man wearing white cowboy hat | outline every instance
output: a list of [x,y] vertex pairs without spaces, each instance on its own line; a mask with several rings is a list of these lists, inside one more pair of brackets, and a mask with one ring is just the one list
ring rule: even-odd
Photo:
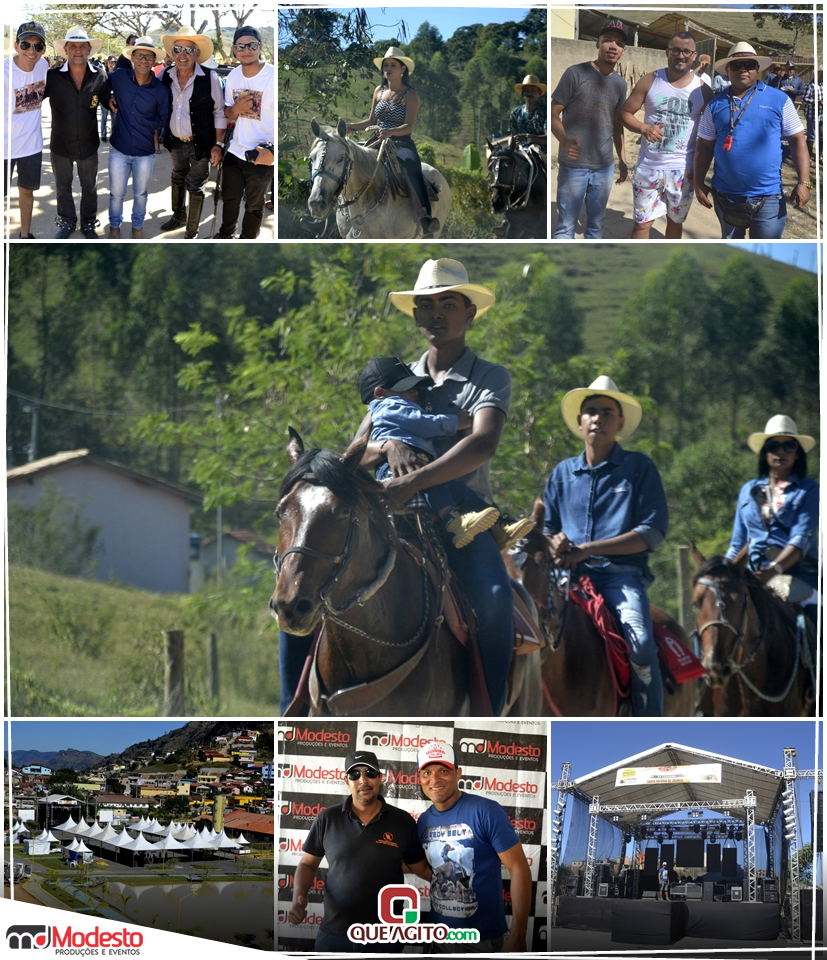
[[638,427],[643,413],[639,402],[629,394],[622,393],[608,376],[600,376],[588,387],[569,391],[562,401],[562,416],[570,431],[584,441],[584,453],[558,463],[548,480],[543,497],[546,511],[544,529],[556,566],[590,576],[597,592],[603,595],[630,646],[632,712],[637,716],[661,716],[663,712],[663,693],[646,589],[653,580],[648,564],[648,554],[663,542],[668,528],[668,509],[660,474],[651,459],[641,453],[625,451],[616,440],[629,438]]
[[714,207],[705,181],[713,156],[715,161],[711,190],[724,239],[743,239],[748,229],[750,239],[781,239],[786,222],[787,209],[781,181],[782,139],[787,139],[799,180],[790,197],[796,209],[803,207],[810,199],[809,160],[803,125],[789,96],[759,80],[759,72],[767,69],[773,61],[770,57],[758,56],[750,44],[741,41],[733,46],[728,57],[716,62],[715,69],[729,78],[730,86],[712,99],[705,109],[699,128],[694,165],[695,195],[703,207]]
[[112,96],[107,73],[92,68],[88,58],[100,50],[103,41],[89,38],[84,28],[76,26],[69,29],[64,39],[54,41],[55,51],[66,61],[60,69],[48,71],[45,94],[50,99],[52,124],[51,129],[50,154],[57,195],[56,239],[67,239],[77,229],[78,217],[72,192],[73,168],[76,164],[81,188],[80,219],[81,231],[86,239],[96,238],[98,196],[97,191],[98,151],[100,144],[97,111],[99,103],[108,104]]
[[757,478],[747,481],[739,492],[731,542],[725,557],[733,560],[747,544],[750,562],[758,578],[778,591],[785,598],[800,605],[815,622],[818,608],[818,560],[819,484],[807,476],[807,455],[815,445],[815,437],[799,433],[795,420],[785,415],[775,415],[768,420],[763,432],[752,433],[747,440],[748,447],[759,455]]
[[224,95],[218,73],[203,65],[211,58],[214,47],[208,36],[196,34],[193,28],[182,26],[175,34],[161,35],[161,42],[167,54],[174,58],[174,66],[164,69],[158,78],[172,90],[172,112],[164,142],[172,158],[172,217],[160,225],[162,232],[186,227],[186,239],[193,239],[197,237],[205,195],[205,185],[209,177],[210,166],[218,166],[224,156],[224,137],[227,124],[224,109]]
[[118,109],[115,118],[109,154],[110,199],[109,208],[109,238],[119,239],[123,213],[123,203],[130,174],[133,187],[133,204],[131,220],[132,239],[142,239],[149,183],[155,164],[155,133],[168,125],[171,107],[170,90],[154,75],[153,68],[161,51],[149,36],[137,38],[134,44],[125,46],[123,53],[135,65],[132,70],[115,69],[109,76]]

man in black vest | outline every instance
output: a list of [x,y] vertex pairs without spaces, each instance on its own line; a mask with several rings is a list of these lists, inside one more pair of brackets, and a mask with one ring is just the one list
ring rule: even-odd
[[224,111],[224,96],[218,73],[201,65],[212,57],[214,43],[205,36],[196,34],[192,28],[183,26],[174,34],[161,36],[161,43],[175,64],[161,72],[160,80],[171,88],[172,111],[164,142],[172,157],[172,217],[160,226],[161,231],[175,230],[185,226],[188,240],[197,237],[210,166],[217,166],[222,160],[227,122]]

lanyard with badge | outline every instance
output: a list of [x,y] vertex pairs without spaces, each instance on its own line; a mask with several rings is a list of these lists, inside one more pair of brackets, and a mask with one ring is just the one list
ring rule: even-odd
[[747,99],[743,102],[736,118],[735,113],[734,98],[730,90],[729,99],[730,121],[730,133],[724,140],[723,147],[724,151],[729,151],[733,143],[733,136],[735,129],[743,116],[758,88],[758,84],[756,83]]

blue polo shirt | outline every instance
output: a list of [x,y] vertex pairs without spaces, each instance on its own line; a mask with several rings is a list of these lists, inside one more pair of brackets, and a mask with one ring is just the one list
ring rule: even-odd
[[[735,117],[741,116],[733,134],[733,142],[730,151],[724,151],[724,139],[730,135],[730,98],[728,89],[713,98],[706,107],[698,132],[698,138],[714,141],[714,172],[711,184],[714,189],[729,195],[750,197],[773,196],[781,193],[782,139],[802,131],[804,127],[787,95],[758,79],[755,92],[750,100],[752,87],[743,98],[734,97]],[[742,102],[749,100],[747,108],[741,113]]]
[[168,126],[171,109],[171,94],[169,89],[152,74],[148,84],[140,85],[135,80],[133,70],[116,69],[107,76],[117,104],[117,109],[111,143],[117,151],[128,156],[146,156],[155,153],[154,132]]
[[[546,485],[543,497],[546,510],[544,534],[549,536],[563,531],[574,544],[606,539],[634,531],[640,534],[652,551],[662,543],[668,528],[668,508],[660,475],[653,461],[644,454],[626,451],[616,443],[608,459],[595,467],[588,466],[584,453],[561,462],[553,471]],[[632,567],[639,568],[648,579],[648,550],[641,553],[607,557],[591,555],[577,567],[580,572],[614,570]]]

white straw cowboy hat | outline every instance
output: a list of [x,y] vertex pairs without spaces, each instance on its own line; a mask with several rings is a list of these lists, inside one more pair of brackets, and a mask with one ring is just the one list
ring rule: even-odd
[[562,413],[565,423],[576,436],[582,438],[578,423],[581,405],[587,397],[596,395],[612,397],[621,405],[624,419],[624,428],[617,435],[617,439],[628,439],[636,430],[642,420],[642,409],[638,400],[631,395],[621,392],[610,377],[603,375],[597,378],[586,388],[578,388],[570,391],[564,396],[561,406]]
[[203,64],[213,55],[214,43],[205,35],[195,34],[194,29],[183,25],[175,34],[162,35],[160,39],[165,51],[170,57],[174,56],[172,49],[174,44],[183,44],[186,40],[197,46],[199,50],[198,63]]
[[743,41],[736,44],[730,49],[728,57],[715,62],[715,70],[724,75],[726,66],[733,61],[744,60],[754,60],[758,62],[758,68],[759,72],[767,69],[772,63],[772,58],[767,56],[757,56],[755,49],[748,43]]
[[495,293],[487,287],[469,283],[465,265],[455,260],[443,258],[427,260],[421,268],[413,290],[389,293],[390,301],[402,312],[413,318],[416,297],[437,294],[454,291],[467,297],[477,308],[476,318],[480,317],[495,303]]
[[415,67],[415,62],[412,58],[405,56],[398,47],[390,46],[383,57],[374,59],[373,61],[376,67],[381,71],[383,67],[384,60],[389,59],[395,59],[407,66],[409,75],[413,74]]
[[749,448],[756,453],[760,453],[767,439],[776,436],[790,436],[795,438],[806,454],[813,449],[817,441],[812,436],[799,434],[797,426],[793,419],[785,415],[775,415],[768,420],[764,432],[757,432],[750,435],[747,441]]
[[162,48],[156,46],[154,42],[150,36],[142,36],[137,39],[135,44],[126,46],[122,52],[123,56],[131,60],[133,52],[137,49],[143,52],[154,52],[156,55],[156,59],[163,58],[164,52]]
[[99,52],[102,46],[103,40],[90,38],[87,34],[85,29],[79,26],[73,26],[68,29],[65,38],[61,40],[56,39],[52,42],[57,55],[66,58],[65,47],[66,42],[85,42],[91,45],[90,56]]
[[547,90],[547,86],[539,81],[539,79],[534,75],[526,75],[521,83],[514,84],[514,89],[517,94],[522,95],[523,86],[534,86],[539,88],[543,96]]

